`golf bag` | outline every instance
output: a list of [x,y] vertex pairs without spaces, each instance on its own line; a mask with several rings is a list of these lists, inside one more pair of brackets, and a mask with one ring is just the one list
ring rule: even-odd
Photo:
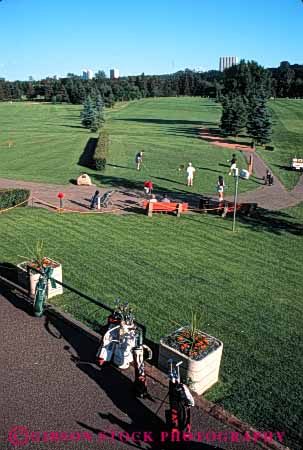
[[55,288],[57,283],[51,278],[53,273],[53,268],[49,267],[44,268],[40,269],[40,274],[35,290],[35,296],[33,306],[33,312],[36,317],[40,317],[43,315],[45,306],[45,301],[48,295],[48,282],[50,278],[51,287]]
[[121,322],[123,318],[122,314],[118,308],[119,301],[116,299],[116,307],[114,311],[108,316],[107,321],[107,330],[103,336],[101,344],[97,352],[96,358],[99,365],[101,365],[105,362],[111,360],[114,350],[115,345],[119,340],[119,330]]
[[135,395],[138,397],[143,398],[147,396],[147,382],[145,373],[144,356],[144,349],[148,352],[147,360],[150,360],[152,357],[152,353],[151,349],[147,346],[143,344],[143,339],[142,330],[137,329],[135,346],[133,349],[133,354],[135,373],[135,382],[134,380]]
[[109,362],[111,361],[121,369],[126,369],[133,360],[132,350],[135,345],[136,329],[133,316],[131,310],[128,309],[128,303],[120,306],[120,302],[118,299],[116,309],[108,318],[107,330],[104,335],[96,356],[98,364],[102,365],[105,362]]
[[167,424],[171,432],[177,431],[180,432],[191,432],[191,421],[190,408],[194,406],[194,400],[187,386],[182,383],[181,384],[179,367],[182,361],[176,364],[173,369],[173,360],[169,360],[170,367],[169,378],[169,401],[170,409],[166,412]]

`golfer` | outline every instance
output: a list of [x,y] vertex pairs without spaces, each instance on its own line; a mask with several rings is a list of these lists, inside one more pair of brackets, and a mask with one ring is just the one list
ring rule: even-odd
[[229,175],[234,175],[235,171],[235,170],[237,167],[237,159],[235,154],[233,154],[231,160],[227,160],[227,162],[230,162],[230,168],[228,176]]
[[186,170],[187,172],[187,185],[189,186],[193,186],[193,182],[194,174],[196,170],[192,165],[191,161],[190,163],[189,161],[188,166]]
[[224,185],[225,187],[223,176],[219,176],[218,178],[217,185],[217,190],[219,201],[220,202],[224,201],[223,200],[224,192]]
[[145,152],[141,151],[137,153],[135,157],[136,167],[137,170],[140,170],[142,161],[143,161],[143,153]]

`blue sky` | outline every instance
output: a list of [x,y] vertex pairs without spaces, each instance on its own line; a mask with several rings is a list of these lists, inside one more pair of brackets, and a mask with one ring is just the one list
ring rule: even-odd
[[1,0],[0,5],[0,76],[10,80],[27,79],[31,74],[35,79],[55,75],[64,76],[68,72],[81,73],[84,68],[107,71],[113,67],[119,68],[121,75],[169,73],[186,68],[203,70],[218,69],[219,56],[238,56],[247,60],[255,60],[266,67],[276,66],[283,60],[303,64],[303,2],[298,0],[128,0]]

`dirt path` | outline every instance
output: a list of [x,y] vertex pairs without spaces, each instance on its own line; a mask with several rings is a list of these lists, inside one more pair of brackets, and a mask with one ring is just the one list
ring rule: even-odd
[[211,129],[206,129],[204,128],[199,132],[200,138],[214,145],[221,147],[228,148],[232,150],[236,150],[247,151],[251,152],[254,151],[251,147],[244,144],[239,143],[231,139],[229,139],[219,136],[212,131]]

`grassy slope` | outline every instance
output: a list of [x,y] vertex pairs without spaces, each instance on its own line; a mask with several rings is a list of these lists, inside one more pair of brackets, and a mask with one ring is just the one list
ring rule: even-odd
[[274,127],[273,138],[273,144],[275,148],[273,152],[264,150],[260,150],[261,157],[269,164],[273,171],[281,180],[287,189],[292,189],[297,183],[301,172],[298,172],[289,170],[292,158],[296,156],[303,159],[303,100],[288,100],[282,99],[269,102],[272,115]]
[[[46,254],[63,262],[64,279],[73,285],[110,304],[119,296],[137,306],[137,318],[148,326],[148,336],[155,340],[175,327],[175,322],[184,323],[189,319],[191,307],[201,313],[200,328],[224,341],[224,353],[220,384],[210,391],[208,398],[215,400],[256,427],[269,430],[285,430],[291,436],[293,448],[300,435],[300,410],[302,406],[298,394],[303,390],[302,329],[302,232],[298,237],[295,223],[302,223],[303,207],[297,207],[283,213],[277,213],[275,228],[272,221],[264,224],[239,224],[238,233],[230,233],[231,223],[218,217],[201,215],[185,216],[179,219],[168,216],[155,216],[152,220],[144,216],[105,216],[57,215],[42,210],[18,209],[1,216],[1,257],[3,261],[20,262],[18,255],[30,254],[26,247],[32,247],[37,238],[44,238],[47,244]],[[55,299],[57,304],[93,327],[104,316],[99,309],[71,294]]]
[[[67,183],[72,178],[78,176],[81,170],[77,163],[88,138],[88,131],[79,127],[80,123],[79,113],[82,107],[67,105],[36,104],[28,103],[0,103],[0,152],[1,158],[0,177],[36,181],[42,181],[56,183]],[[9,139],[14,140],[14,146],[8,149],[6,144]]]
[[[165,98],[147,99],[131,103],[128,107],[109,115],[108,125],[111,133],[111,152],[107,169],[102,181],[115,185],[124,182],[130,186],[142,185],[142,181],[151,178],[156,186],[174,191],[189,190],[184,185],[186,180],[185,171],[179,172],[178,168],[182,165],[186,166],[191,160],[198,171],[194,185],[193,192],[214,193],[218,175],[227,173],[228,167],[226,160],[231,157],[232,151],[214,146],[201,140],[198,135],[200,127],[213,127],[217,125],[221,115],[221,107],[214,102],[199,98],[181,97],[179,98]],[[139,173],[135,170],[134,157],[138,150],[145,150],[143,169]],[[252,182],[242,184],[241,189],[251,189],[257,186]],[[245,158],[237,151],[240,166],[246,167]]]
[[[220,116],[220,106],[205,99],[184,97],[175,98],[150,99],[119,105],[108,113],[107,125],[111,134],[111,146],[109,164],[104,175],[78,165],[78,161],[88,140],[95,135],[80,127],[79,113],[82,108],[77,106],[34,104],[18,104],[0,103],[0,148],[1,156],[0,177],[59,183],[65,183],[75,178],[83,171],[88,172],[97,183],[142,188],[142,181],[151,178],[160,189],[171,190],[187,190],[185,172],[180,173],[178,169],[181,164],[186,165],[191,159],[197,169],[196,182],[193,191],[214,193],[218,175],[227,171],[226,160],[230,158],[231,151],[213,146],[201,141],[197,135],[200,126],[216,126]],[[144,169],[139,173],[135,170],[134,159],[136,152],[142,148],[146,151]],[[256,186],[252,181],[241,185],[241,189],[250,189]],[[6,142],[11,138],[16,143],[11,149],[7,149]],[[239,161],[245,166],[243,157],[239,153]]]

